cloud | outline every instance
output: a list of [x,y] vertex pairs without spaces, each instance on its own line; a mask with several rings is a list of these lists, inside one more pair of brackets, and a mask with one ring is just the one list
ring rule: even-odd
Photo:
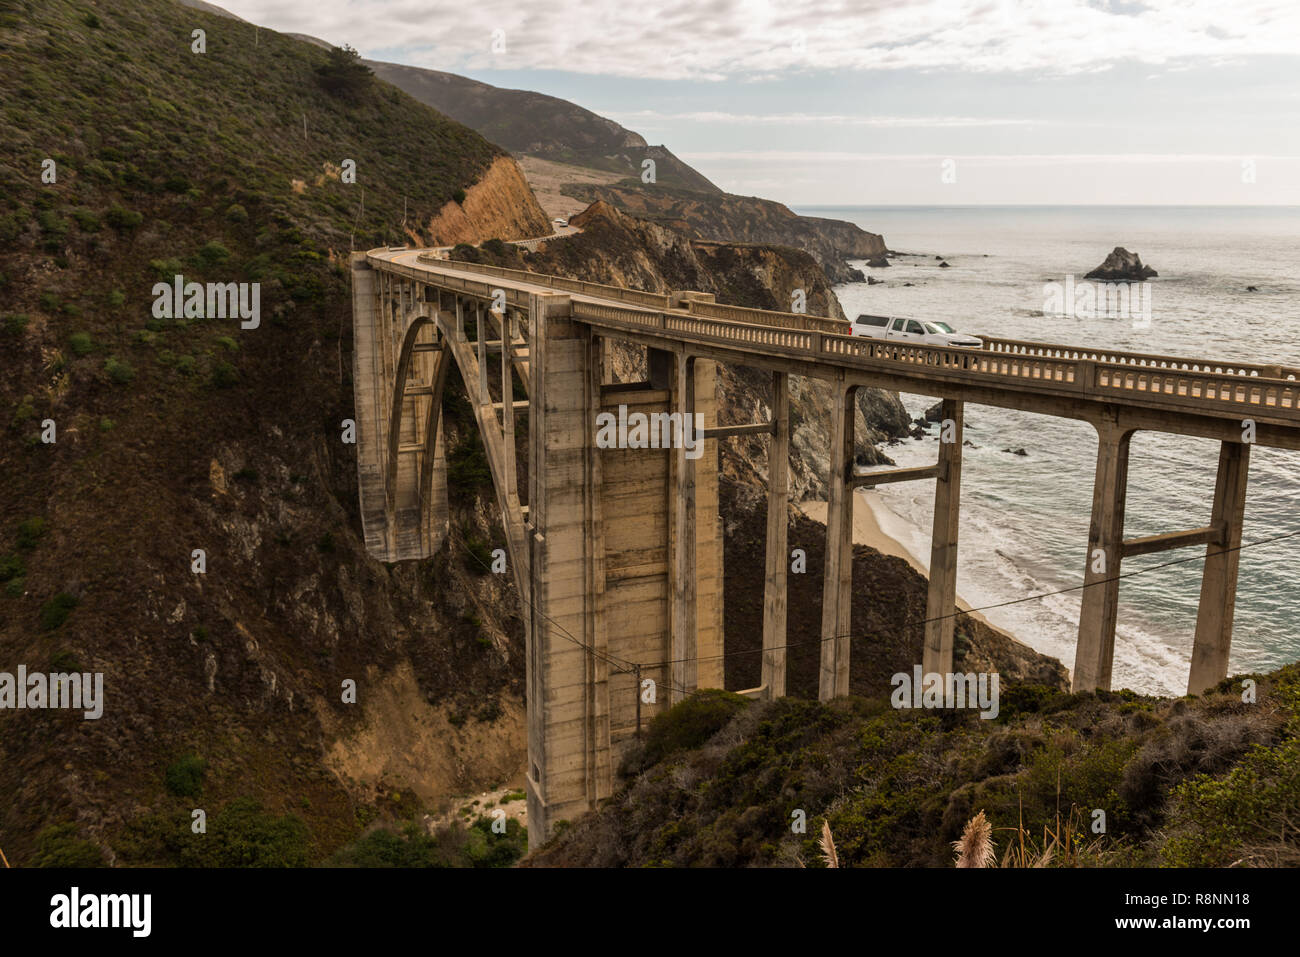
[[[1290,0],[1245,0],[1218,4],[1200,0],[1163,0],[1101,4],[1084,0],[911,0],[901,3],[807,0],[796,5],[774,0],[660,0],[654,3],[630,3],[623,0],[554,0],[525,5],[512,0],[365,0],[364,6],[348,0],[227,0],[226,7],[242,17],[279,30],[309,33],[337,43],[347,42],[366,54],[453,72],[492,70],[562,70],[576,73],[673,80],[767,79],[773,76],[822,71],[947,70],[999,73],[1032,71],[1065,74],[1102,70],[1130,61],[1171,69],[1193,61],[1223,62],[1262,55],[1294,56],[1300,29],[1300,5]],[[492,38],[495,30],[504,30],[505,53],[493,53]]]
[[[1035,125],[1049,125],[1052,121],[1018,118],[931,116],[875,116],[802,113],[768,114],[742,114],[714,111],[699,111],[672,113],[649,110],[606,110],[593,107],[593,111],[623,124],[641,129],[655,127],[648,124],[671,122],[703,123],[708,125],[855,126],[886,128],[957,128]],[[1068,121],[1070,125],[1080,125],[1074,121]],[[1055,121],[1064,125],[1067,121]]]

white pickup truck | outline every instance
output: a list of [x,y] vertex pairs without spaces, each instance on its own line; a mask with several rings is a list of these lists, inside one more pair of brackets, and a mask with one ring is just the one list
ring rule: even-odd
[[975,337],[959,333],[946,323],[935,321],[926,321],[901,317],[887,317],[862,314],[851,325],[851,335],[887,340],[948,347],[983,348],[983,341]]

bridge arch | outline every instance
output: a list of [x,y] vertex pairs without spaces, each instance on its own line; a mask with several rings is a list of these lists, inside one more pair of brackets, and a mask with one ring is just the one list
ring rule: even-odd
[[[522,602],[521,614],[525,613],[530,592],[524,527],[526,510],[518,494],[519,476],[514,453],[513,352],[508,341],[518,326],[509,313],[498,313],[476,298],[456,297],[450,308],[443,308],[438,293],[417,286],[398,296],[404,302],[407,294],[433,298],[416,298],[409,308],[401,310],[400,326],[394,331],[400,337],[389,400],[385,479],[385,508],[390,521],[396,521],[400,489],[413,490],[423,519],[433,514],[432,503],[447,500],[445,446],[442,413],[446,384],[453,364],[459,371],[487,457],[492,481],[504,521],[510,570]],[[497,350],[502,352],[501,401],[495,403],[489,387],[488,354]],[[424,369],[429,378],[412,381],[421,354],[432,355],[432,367]],[[472,310],[475,316],[477,339],[472,341],[465,336],[465,312]],[[407,420],[414,416],[415,441],[403,446]],[[486,338],[491,330],[499,333],[496,341]],[[414,456],[414,464],[406,463],[404,456]],[[521,377],[527,391],[527,377]]]

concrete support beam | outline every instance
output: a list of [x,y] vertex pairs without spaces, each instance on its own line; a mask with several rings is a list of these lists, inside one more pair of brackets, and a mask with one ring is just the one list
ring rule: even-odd
[[1111,419],[1104,419],[1097,425],[1099,438],[1093,500],[1072,691],[1110,689],[1119,591],[1118,577],[1123,553],[1123,532],[1130,445],[1133,429]]
[[1221,538],[1207,547],[1188,685],[1188,694],[1201,694],[1227,676],[1231,642],[1250,453],[1250,446],[1242,443],[1223,442],[1221,447],[1211,524],[1222,530]]
[[[943,423],[936,479],[936,486],[923,658],[923,673],[949,674],[953,671],[957,568],[964,409],[961,400],[943,399],[941,418]],[[949,420],[956,426],[950,433],[946,427]]]
[[767,520],[761,684],[762,697],[769,701],[786,694],[787,594],[789,467],[789,406],[788,375],[782,372],[774,372],[772,376],[773,399],[771,409],[772,439],[769,446]]
[[760,434],[772,434],[775,426],[770,422],[709,428],[703,430],[702,437],[706,439],[720,439],[738,436]]
[[1124,558],[1136,557],[1190,546],[1203,545],[1222,539],[1224,529],[1216,526],[1206,526],[1201,528],[1172,533],[1165,533],[1128,540],[1123,543],[1122,554]]
[[502,400],[500,404],[502,416],[502,424],[505,470],[508,486],[505,490],[507,500],[516,507],[519,503],[518,482],[518,474],[516,462],[515,415],[516,404],[513,399],[514,381],[512,319],[508,313],[502,316],[501,384]]
[[854,458],[854,438],[857,386],[845,387],[842,374],[833,385],[831,459],[827,513],[827,534],[825,550],[819,684],[819,699],[825,701],[849,694],[849,671],[852,569],[852,521],[853,493],[848,481]]
[[[697,571],[695,459],[687,457],[685,443],[679,442],[672,452],[670,513],[673,517],[671,538],[672,564],[671,600],[671,659],[669,699],[672,704],[678,702],[698,686],[696,576]],[[695,359],[683,352],[677,355],[675,383],[676,407],[684,418],[695,412]]]
[[860,487],[871,488],[879,485],[918,480],[934,479],[940,475],[940,465],[933,466],[902,468],[885,470],[852,476],[850,484],[855,489]]

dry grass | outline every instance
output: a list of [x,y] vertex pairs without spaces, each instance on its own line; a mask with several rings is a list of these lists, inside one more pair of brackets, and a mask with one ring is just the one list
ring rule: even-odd
[[839,862],[829,822],[824,820],[822,832],[819,845],[827,868],[839,868]]
[[982,868],[990,866],[995,860],[991,825],[982,809],[967,823],[959,840],[952,842],[957,857],[955,867],[960,868]]

